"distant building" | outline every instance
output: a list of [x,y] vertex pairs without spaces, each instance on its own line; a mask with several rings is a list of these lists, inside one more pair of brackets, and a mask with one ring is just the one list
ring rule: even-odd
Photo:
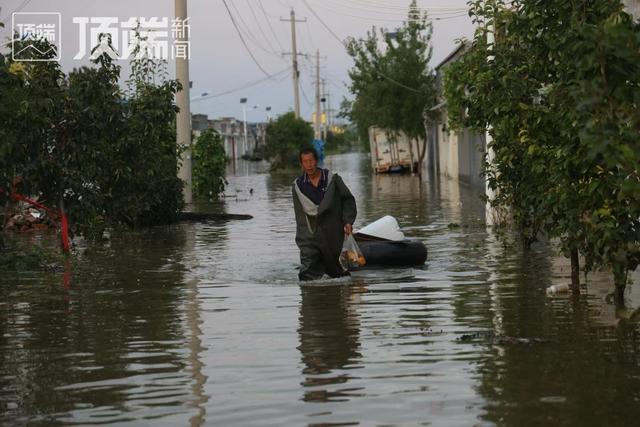
[[247,127],[246,144],[245,141],[243,121],[232,117],[223,117],[210,120],[206,114],[192,114],[192,127],[196,139],[200,132],[206,129],[214,129],[221,135],[227,157],[231,159],[239,159],[246,155],[250,156],[255,154],[257,149],[265,144],[266,136],[266,123],[251,123],[247,122]]
[[485,180],[482,175],[486,145],[485,136],[468,129],[464,129],[460,131],[452,131],[448,126],[448,114],[443,85],[444,74],[448,65],[460,59],[471,46],[471,42],[465,41],[452,52],[435,68],[436,74],[436,82],[439,92],[438,99],[439,103],[433,108],[439,113],[436,123],[431,127],[428,150],[427,166],[450,178],[462,181],[483,190],[485,186]]

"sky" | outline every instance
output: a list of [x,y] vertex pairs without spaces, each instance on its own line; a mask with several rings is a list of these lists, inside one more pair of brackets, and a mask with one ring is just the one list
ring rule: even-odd
[[[363,37],[372,26],[392,29],[400,25],[406,16],[409,0],[226,0],[229,12],[222,0],[188,0],[191,54],[189,63],[191,86],[191,113],[203,113],[213,117],[229,116],[242,117],[241,98],[247,98],[247,121],[264,121],[267,116],[266,107],[271,106],[273,116],[293,109],[293,88],[291,66],[291,24],[280,19],[289,19],[292,7],[299,21],[296,25],[297,51],[307,56],[299,57],[300,71],[300,103],[302,117],[309,120],[314,107],[315,85],[315,53],[319,49],[321,57],[321,77],[326,79],[326,87],[332,107],[337,109],[342,98],[348,95],[348,69],[353,65],[338,38]],[[12,12],[58,12],[61,17],[61,65],[67,71],[90,64],[86,54],[83,59],[74,59],[80,48],[80,24],[74,22],[73,18],[118,17],[118,24],[132,17],[167,17],[170,22],[174,15],[174,0],[0,0],[0,18],[7,26],[0,30],[0,40],[5,44],[10,34]],[[474,27],[466,13],[466,0],[418,0],[418,6],[427,11],[433,19],[433,53],[431,65],[435,66],[455,48],[457,38],[472,38]],[[130,70],[125,60],[122,64],[122,81],[126,80]],[[173,76],[176,64],[170,59],[168,65],[169,76]],[[233,17],[238,29],[234,27],[229,11]]]

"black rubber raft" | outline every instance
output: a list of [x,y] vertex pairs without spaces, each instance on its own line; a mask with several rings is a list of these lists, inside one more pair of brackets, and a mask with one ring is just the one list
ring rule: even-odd
[[425,246],[421,241],[413,239],[407,239],[400,241],[392,241],[377,239],[373,239],[355,234],[356,240],[366,260],[366,266],[410,267],[423,265],[427,259],[427,250]]

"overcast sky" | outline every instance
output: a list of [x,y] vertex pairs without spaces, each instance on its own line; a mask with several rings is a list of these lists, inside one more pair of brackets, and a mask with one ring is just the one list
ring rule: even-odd
[[[294,0],[226,0],[250,51],[267,74],[278,74],[269,80],[251,58],[232,23],[222,0],[188,0],[188,7],[191,29],[190,77],[193,83],[191,112],[206,113],[213,117],[224,116],[243,116],[239,98],[247,97],[249,106],[260,105],[248,113],[248,121],[262,121],[266,118],[265,107],[270,106],[275,114],[292,109],[293,97],[290,56],[282,56],[280,51],[291,52],[291,31],[289,22],[282,22],[279,18],[288,18],[293,6],[297,19],[307,19],[297,25],[298,52],[314,55],[313,61],[300,57],[301,87],[301,114],[309,120],[313,107],[315,68],[315,53],[318,48],[323,56],[321,74],[326,78],[333,108],[337,108],[339,102],[348,92],[344,85],[348,82],[347,71],[352,63],[342,46],[313,13],[314,11],[339,38],[362,37],[371,26],[394,28],[405,18],[409,0],[305,0]],[[79,25],[73,23],[73,17],[118,17],[122,22],[131,17],[174,17],[174,0],[0,0],[0,17],[7,25],[0,33],[4,45],[10,33],[11,12],[60,12],[62,19],[62,66],[66,71],[88,64],[88,60],[73,60],[79,49]],[[417,4],[437,20],[433,20],[433,67],[454,48],[456,38],[473,36],[473,26],[465,12],[467,0],[419,0]],[[218,93],[239,88],[262,79],[266,81],[223,96],[202,98],[201,93]],[[123,64],[123,81],[128,74],[127,64]],[[169,71],[173,76],[175,64],[170,60]]]

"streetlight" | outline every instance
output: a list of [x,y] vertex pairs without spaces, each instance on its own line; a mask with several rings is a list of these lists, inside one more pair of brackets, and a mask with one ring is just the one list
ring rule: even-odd
[[[247,133],[246,107],[247,99],[248,98],[241,98],[240,101],[241,105],[242,103],[243,113],[243,119],[244,141],[244,145],[243,154],[246,154],[248,146]],[[256,109],[260,106],[259,105],[255,105],[250,109]]]
[[271,119],[271,106],[267,106],[266,109],[267,119],[270,123]]

